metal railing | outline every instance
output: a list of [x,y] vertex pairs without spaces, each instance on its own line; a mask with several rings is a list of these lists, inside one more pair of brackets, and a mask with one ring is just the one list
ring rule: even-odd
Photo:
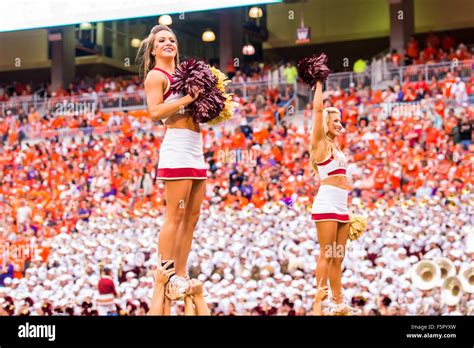
[[[382,120],[390,116],[396,119],[402,119],[406,117],[412,117],[419,118],[425,115],[435,121],[434,117],[437,113],[434,107],[434,102],[439,99],[433,98],[410,102],[383,102],[379,104],[369,104],[360,110],[359,118],[368,117],[369,121],[375,118]],[[22,142],[31,143],[35,143],[47,139],[56,138],[60,139],[73,138],[86,138],[92,136],[112,136],[121,132],[121,125],[116,125],[112,126],[83,127],[75,128],[61,128],[48,130],[34,131],[26,131],[25,136]],[[240,126],[241,121],[245,118],[250,125],[261,122],[257,115],[241,115],[238,111],[235,117],[224,123],[219,124],[219,129],[224,130],[232,130]],[[164,127],[151,123],[141,124],[140,127],[134,129],[134,135],[148,134],[152,133],[156,136],[163,136],[165,131]],[[292,122],[302,118],[303,111],[295,111],[294,115],[288,112],[288,108],[295,103],[293,98],[280,107],[285,109],[284,119],[280,119],[280,114],[275,114],[275,119],[277,123],[285,120]],[[446,98],[441,99],[450,107],[458,107],[462,104],[452,99]],[[474,97],[470,97],[469,103],[474,103]],[[311,121],[307,124],[311,127]],[[301,120],[304,122],[309,120]],[[209,126],[213,128],[217,126]]]
[[[11,98],[9,101],[0,103],[0,110],[4,115],[8,109],[14,114],[18,114],[22,109],[26,114],[31,107],[48,113],[66,115],[79,115],[85,112],[90,112],[99,109],[103,111],[110,112],[121,110],[133,110],[146,109],[146,99],[144,90],[132,93],[122,92],[118,92],[99,94],[93,96],[85,95],[46,98],[18,97]],[[259,94],[266,95],[269,88],[278,88],[283,93],[288,86],[290,89],[290,94],[296,95],[298,85],[295,83],[291,84],[281,81],[277,84],[271,81],[254,81],[256,82],[238,83],[229,84],[226,88],[229,93],[233,93],[247,100],[255,97]],[[298,107],[299,102],[295,103]]]
[[352,85],[356,86],[361,85],[364,87],[370,86],[371,82],[370,75],[370,70],[368,67],[367,70],[363,73],[343,72],[330,74],[326,82],[326,89],[328,86],[332,86],[336,88],[340,86],[343,89],[348,89]]
[[260,81],[253,81],[241,83],[231,83],[225,87],[229,93],[233,93],[245,99],[251,98],[256,96],[259,94],[266,94],[268,90],[272,88],[276,88],[283,92],[286,88],[290,86],[291,92],[295,92],[297,89],[297,83],[287,83],[286,80],[280,80],[276,82],[272,80],[262,80]]
[[[111,112],[119,110],[134,110],[146,108],[146,98],[143,90],[137,92],[129,93],[123,92],[103,93],[93,96],[88,95],[46,98],[41,98],[37,95],[24,97],[13,97],[8,101],[0,103],[0,111],[4,116],[8,109],[14,114],[18,114],[22,110],[27,114],[31,106],[43,113],[58,113],[70,115],[81,114],[84,110],[89,111],[100,109],[107,112]],[[434,75],[438,79],[443,79],[450,72],[457,72],[464,81],[471,78],[474,59],[470,60],[422,65],[414,65],[394,68],[388,66],[384,59],[375,62],[363,73],[358,74],[351,72],[334,73],[330,75],[326,83],[326,87],[331,86],[346,89],[352,84],[357,85],[377,87],[383,82],[390,84],[396,76],[401,82],[407,77],[412,81],[417,80],[421,77],[425,80],[431,80]],[[299,81],[288,85],[284,79],[277,82],[270,80],[264,80],[241,83],[232,83],[227,86],[227,90],[247,100],[254,98],[260,94],[265,96],[270,88],[278,88],[282,93],[288,86],[292,94],[296,96],[295,103],[296,112],[300,110],[311,100],[311,93],[308,87]]]
[[[56,138],[60,139],[71,138],[81,138],[93,136],[108,136],[120,133],[122,128],[119,126],[98,126],[96,127],[63,128],[60,128],[51,130],[31,131],[27,131],[22,142],[33,143],[47,139]],[[152,133],[157,136],[162,136],[164,132],[164,129],[157,125],[149,125],[141,128],[134,129],[134,135],[141,134],[148,134]]]
[[104,111],[125,110],[133,110],[146,108],[146,100],[144,91],[130,93],[124,92],[101,94],[93,96],[86,95],[44,98],[15,97],[6,102],[0,103],[0,110],[5,116],[7,109],[14,114],[18,114],[21,110],[27,114],[32,107],[45,113],[67,115],[79,115],[85,112],[92,112],[99,109]]
[[428,81],[435,77],[439,80],[445,78],[447,74],[456,72],[464,81],[470,78],[472,73],[472,67],[474,63],[474,59],[460,61],[444,62],[432,64],[414,65],[396,67],[390,66],[383,58],[382,63],[381,81],[392,81],[395,77],[400,81],[404,81],[407,76],[410,81],[417,81],[421,78],[423,80]]

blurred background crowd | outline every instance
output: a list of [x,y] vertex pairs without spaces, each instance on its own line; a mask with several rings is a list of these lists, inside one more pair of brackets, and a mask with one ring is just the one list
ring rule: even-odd
[[[143,315],[148,312],[153,284],[152,270],[156,262],[156,246],[164,212],[163,184],[155,180],[159,150],[166,128],[152,123],[143,109],[109,111],[108,106],[118,100],[126,106],[143,101],[143,86],[138,77],[99,77],[82,79],[53,91],[50,83],[0,83],[0,210],[0,313],[4,315],[99,315],[99,285],[104,267],[111,269],[115,306],[110,315]],[[345,131],[339,142],[349,161],[348,175],[352,188],[349,198],[350,210],[368,216],[367,234],[350,244],[343,266],[343,286],[346,300],[367,315],[472,315],[474,307],[473,150],[474,93],[472,68],[469,76],[452,67],[428,76],[411,67],[456,59],[472,67],[472,51],[447,33],[439,36],[429,32],[424,42],[411,37],[403,54],[393,50],[383,58],[391,68],[404,66],[403,76],[393,75],[388,84],[375,89],[362,78],[344,85],[330,79],[324,92],[324,105],[340,108]],[[255,63],[227,70],[238,111],[230,123],[203,128],[204,152],[208,167],[207,192],[188,265],[190,276],[203,281],[212,315],[310,315],[316,287],[314,272],[319,251],[315,226],[310,219],[310,209],[320,183],[310,166],[308,150],[312,113],[310,100],[302,98],[296,87],[300,84],[294,61],[281,64]],[[70,113],[57,111],[63,101],[73,103],[84,98],[103,98],[95,108]],[[56,98],[61,102],[40,109],[22,104],[39,89],[41,97]],[[430,260],[434,279],[422,279],[414,266],[423,260]],[[458,274],[462,292],[454,293],[444,282],[445,278]],[[172,309],[174,314],[182,314],[184,309],[180,303]],[[298,111],[295,107],[297,99],[305,104]]]

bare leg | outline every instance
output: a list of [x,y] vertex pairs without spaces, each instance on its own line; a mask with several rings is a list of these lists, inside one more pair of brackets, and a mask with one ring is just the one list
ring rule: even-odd
[[345,254],[346,243],[348,238],[350,223],[339,223],[338,225],[336,243],[336,252],[333,257],[330,263],[329,270],[329,280],[331,287],[334,303],[340,303],[343,301],[341,280],[342,272],[342,264]]
[[175,264],[176,274],[183,277],[186,273],[186,267],[189,254],[191,249],[195,227],[199,219],[202,201],[205,199],[206,180],[193,180],[193,183],[188,204],[187,204],[184,217],[178,229],[177,240],[175,247]]
[[331,221],[324,221],[322,222],[316,222],[317,228],[318,241],[320,245],[320,253],[317,264],[316,271],[316,284],[320,284],[320,280],[323,279],[321,284],[326,285],[328,280],[329,266],[333,256],[333,250],[336,243],[337,229],[337,222]]
[[184,219],[186,204],[188,202],[192,185],[192,180],[165,181],[166,217],[159,235],[158,246],[158,253],[162,255],[162,260],[175,260],[176,256],[174,252],[177,239],[179,226]]

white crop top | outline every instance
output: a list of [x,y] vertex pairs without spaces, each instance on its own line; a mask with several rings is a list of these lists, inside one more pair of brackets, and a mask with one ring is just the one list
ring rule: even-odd
[[337,151],[336,155],[330,155],[328,158],[321,162],[316,162],[317,167],[320,178],[322,180],[330,176],[346,176],[347,162],[346,156],[341,151]]
[[[162,69],[156,67],[152,70],[157,70],[163,73],[168,81],[168,83],[165,92],[164,90],[163,101],[165,103],[169,103],[173,101],[183,97],[185,95],[182,93],[175,93],[171,87],[172,82],[174,81],[172,75]],[[168,119],[169,119],[180,112],[178,112],[169,117],[162,119],[163,124],[165,124]]]

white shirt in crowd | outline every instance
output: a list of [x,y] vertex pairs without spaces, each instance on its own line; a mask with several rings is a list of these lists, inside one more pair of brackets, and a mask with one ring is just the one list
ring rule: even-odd
[[28,206],[26,205],[19,208],[18,207],[17,214],[17,222],[18,224],[22,224],[28,221],[32,218],[32,209]]

